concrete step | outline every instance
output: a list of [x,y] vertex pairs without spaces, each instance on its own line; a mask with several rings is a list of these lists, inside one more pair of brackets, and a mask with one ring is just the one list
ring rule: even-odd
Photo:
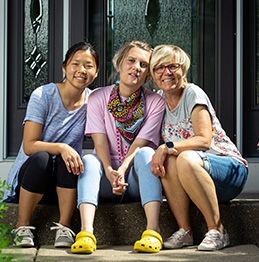
[[[100,204],[97,211],[94,225],[96,237],[99,245],[133,245],[135,241],[139,239],[142,233],[145,229],[146,221],[143,209],[139,203],[132,203],[128,204]],[[241,197],[224,204],[220,204],[221,219],[230,237],[231,245],[252,244],[259,245],[259,195],[251,196],[241,195]],[[52,222],[59,222],[59,216],[58,207],[55,205],[38,205],[32,217],[31,225],[37,227],[34,232],[35,238],[35,244],[38,246],[54,244],[55,235],[55,231],[51,231],[50,227],[54,225]],[[161,235],[164,239],[170,236],[173,232],[177,230],[177,224],[166,201],[161,205],[160,220]],[[199,244],[202,240],[207,230],[204,219],[199,210],[193,205],[191,205],[190,212],[191,222],[194,235],[194,240],[195,244]],[[15,227],[18,215],[18,204],[7,203],[8,209],[5,213],[1,222]],[[79,233],[81,224],[79,211],[75,209],[71,227],[75,233]]]

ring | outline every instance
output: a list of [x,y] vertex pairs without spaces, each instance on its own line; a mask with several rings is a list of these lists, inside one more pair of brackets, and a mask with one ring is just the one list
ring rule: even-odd
[[160,167],[157,167],[156,170],[160,170]]

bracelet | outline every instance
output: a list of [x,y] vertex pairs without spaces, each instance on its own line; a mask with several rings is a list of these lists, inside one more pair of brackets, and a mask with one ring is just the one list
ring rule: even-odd
[[168,152],[168,154],[174,154],[175,151],[177,151],[173,148],[167,148]]

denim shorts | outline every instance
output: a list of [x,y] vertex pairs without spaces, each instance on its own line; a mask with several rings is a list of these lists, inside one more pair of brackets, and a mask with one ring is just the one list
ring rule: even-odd
[[248,171],[244,164],[241,163],[231,157],[225,156],[220,156],[207,153],[200,151],[196,151],[199,155],[203,161],[204,168],[209,174],[213,180],[215,185],[218,199],[219,202],[227,202],[239,195],[243,189],[245,185],[248,175]]

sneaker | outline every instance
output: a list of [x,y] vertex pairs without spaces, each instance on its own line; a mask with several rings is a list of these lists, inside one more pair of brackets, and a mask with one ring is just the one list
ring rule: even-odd
[[30,229],[35,230],[35,227],[31,226],[20,226],[19,228],[15,229],[12,230],[12,233],[15,234],[13,244],[13,246],[20,247],[33,247],[34,245],[33,237],[34,239],[34,237]]
[[58,223],[54,222],[53,223],[57,225],[50,228],[52,230],[57,230],[56,235],[55,242],[54,246],[57,247],[71,247],[71,246],[74,242],[74,238],[75,234],[71,229]]
[[188,231],[184,231],[186,230],[182,228],[177,231],[170,237],[165,240],[164,244],[163,244],[165,248],[176,249],[180,248],[184,246],[188,246],[193,245],[193,236],[189,230]]
[[210,229],[206,234],[205,237],[202,242],[198,247],[198,250],[206,251],[210,251],[219,250],[229,245],[229,237],[226,231],[225,230],[225,234],[222,234],[218,231],[214,229]]

